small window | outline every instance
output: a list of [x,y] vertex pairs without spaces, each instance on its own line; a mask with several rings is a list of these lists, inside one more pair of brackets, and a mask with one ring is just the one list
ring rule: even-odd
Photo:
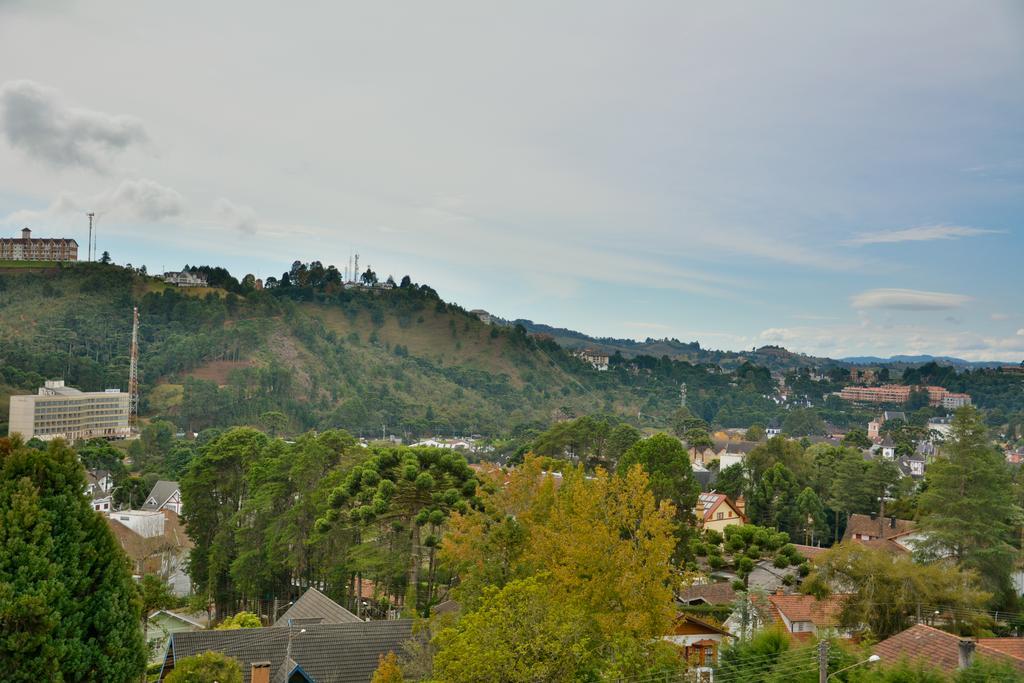
[[724,517],[724,513],[722,512],[718,512],[717,514],[717,518],[718,520],[722,520]]

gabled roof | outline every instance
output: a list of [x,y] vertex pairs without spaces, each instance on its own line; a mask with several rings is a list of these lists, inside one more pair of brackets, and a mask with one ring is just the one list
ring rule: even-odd
[[735,503],[729,499],[727,495],[712,491],[699,494],[697,507],[703,510],[702,520],[707,521],[713,519],[715,511],[724,504],[730,507],[739,517],[745,521],[745,515],[739,511]]
[[[917,624],[878,643],[873,651],[887,661],[897,661],[901,659],[920,660],[947,672],[952,672],[958,669],[960,658],[959,650],[961,640],[971,640],[922,624]],[[982,638],[976,640],[976,655],[990,657],[1011,663],[1020,670],[1024,671],[1024,638]]]
[[315,588],[309,588],[296,602],[275,621],[275,626],[287,626],[291,624],[297,626],[303,626],[321,624],[336,624],[362,622],[360,618],[332,600]]
[[690,603],[701,601],[708,604],[730,604],[736,600],[736,592],[730,581],[691,585],[678,595],[678,599],[683,602]]
[[677,628],[685,624],[692,626],[703,633],[724,635],[732,637],[732,635],[729,631],[719,626],[714,625],[686,613],[679,613],[673,623],[673,629]]
[[850,540],[854,535],[866,535],[876,538],[891,538],[909,533],[916,529],[916,522],[909,520],[895,519],[895,526],[893,526],[892,518],[886,517],[873,517],[863,514],[851,514],[848,519],[848,525],[843,538],[844,541]]
[[819,555],[828,550],[828,548],[798,544],[794,544],[794,546],[801,556],[808,560],[812,560]]
[[180,491],[179,483],[175,481],[160,480],[155,483],[153,488],[141,509],[152,510],[160,509],[171,497],[175,492]]
[[172,634],[161,675],[161,680],[170,673],[175,662],[183,658],[209,651],[221,652],[239,661],[245,682],[251,683],[251,665],[255,662],[271,662],[272,680],[285,680],[299,667],[306,678],[321,683],[367,683],[378,666],[380,656],[390,652],[401,653],[405,642],[411,638],[413,620],[401,620],[312,625],[303,627],[276,627],[226,630],[186,631]]
[[783,595],[771,594],[766,597],[776,611],[790,622],[810,622],[820,629],[836,626],[846,596],[835,594],[825,599],[820,600],[813,596],[801,594]]

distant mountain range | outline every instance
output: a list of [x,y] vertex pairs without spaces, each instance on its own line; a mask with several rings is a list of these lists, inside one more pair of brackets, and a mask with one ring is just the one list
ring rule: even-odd
[[894,364],[917,365],[933,362],[943,365],[947,365],[976,368],[997,367],[1017,364],[1009,361],[970,361],[960,358],[945,356],[926,355],[896,355],[885,358],[872,356],[845,357],[839,360],[845,363],[861,365],[866,364]]
[[522,319],[510,321],[494,318],[500,324],[514,325],[519,324],[532,334],[550,335],[559,345],[571,349],[591,348],[611,355],[618,352],[627,357],[638,355],[666,356],[695,363],[714,363],[726,368],[735,368],[747,361],[776,370],[786,370],[801,367],[815,367],[821,369],[839,366],[867,365],[918,366],[931,362],[962,368],[985,368],[1016,364],[1005,361],[970,361],[950,356],[916,355],[896,355],[886,358],[874,356],[859,356],[834,359],[793,352],[778,346],[765,346],[747,351],[730,351],[703,349],[698,342],[683,342],[676,339],[660,339],[648,338],[642,341],[609,337],[593,337],[577,331]]

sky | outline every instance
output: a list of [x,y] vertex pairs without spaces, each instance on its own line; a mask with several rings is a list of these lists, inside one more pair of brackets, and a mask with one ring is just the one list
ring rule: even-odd
[[194,264],[224,265],[236,275],[279,276],[296,259],[345,266],[355,252],[380,275],[409,276],[463,306],[605,336],[697,340],[706,348],[741,350],[768,344],[830,357],[929,353],[978,360],[1022,361],[1024,352],[1024,6],[1019,2],[593,2],[270,3],[247,1],[149,3],[0,0],[0,235],[31,227],[36,236],[68,236],[86,244],[88,210],[97,213],[98,250],[153,272]]

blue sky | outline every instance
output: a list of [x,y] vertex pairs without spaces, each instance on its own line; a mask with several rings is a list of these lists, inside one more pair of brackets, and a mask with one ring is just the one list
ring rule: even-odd
[[480,3],[304,3],[301,11],[269,3],[35,3],[0,1],[0,231],[71,235],[85,243],[87,210],[98,212],[100,243],[120,263],[146,264],[151,271],[197,263],[221,263],[237,274],[279,275],[295,258],[344,265],[353,251],[378,272],[430,283],[446,298],[510,318],[525,317],[602,336],[673,337],[715,348],[740,349],[772,343],[819,355],[926,353],[1015,361],[1024,359],[1024,229],[1024,9],[1015,2],[713,3],[517,3],[498,10]]

